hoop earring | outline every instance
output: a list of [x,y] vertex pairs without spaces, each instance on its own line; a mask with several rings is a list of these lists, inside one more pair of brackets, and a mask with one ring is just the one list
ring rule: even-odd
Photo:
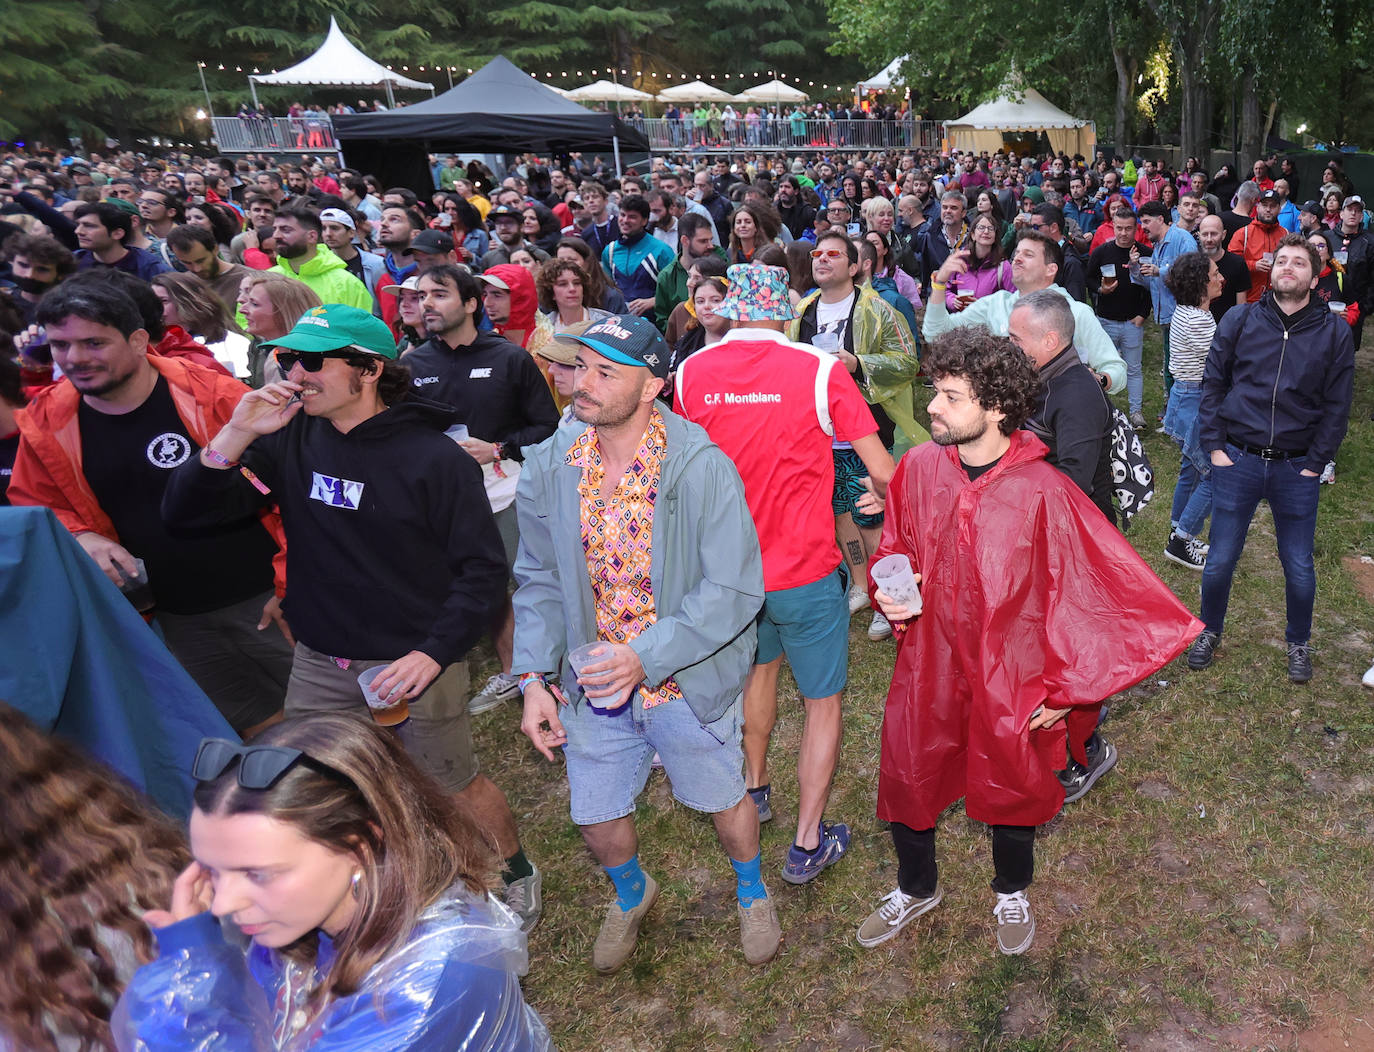
[[359,887],[362,875],[362,871],[359,869],[352,874],[350,882],[352,895],[356,900],[360,896]]

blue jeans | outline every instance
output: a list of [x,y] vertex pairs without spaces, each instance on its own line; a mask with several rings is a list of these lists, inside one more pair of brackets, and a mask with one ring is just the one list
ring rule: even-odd
[[1198,537],[1212,506],[1213,490],[1211,475],[1201,473],[1189,458],[1185,456],[1181,458],[1179,476],[1174,493],[1171,514],[1171,523],[1178,532],[1192,538]]
[[1142,367],[1143,345],[1143,326],[1138,326],[1129,321],[1098,320],[1127,365],[1127,390],[1130,413],[1142,412],[1143,398],[1143,374]]
[[1226,443],[1225,451],[1233,466],[1212,466],[1213,510],[1209,552],[1202,578],[1200,616],[1209,631],[1222,632],[1235,567],[1243,550],[1250,522],[1261,498],[1268,501],[1274,521],[1278,554],[1284,570],[1287,615],[1286,642],[1307,643],[1310,638],[1316,584],[1313,551],[1319,492],[1319,477],[1301,475],[1305,460],[1265,460]]

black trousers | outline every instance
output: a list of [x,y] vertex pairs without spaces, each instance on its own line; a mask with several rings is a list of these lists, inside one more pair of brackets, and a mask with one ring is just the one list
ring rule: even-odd
[[[898,884],[903,893],[922,899],[933,894],[938,885],[938,871],[935,852],[935,828],[916,830],[897,822],[892,822],[891,829],[899,865]],[[1027,888],[1033,880],[1035,826],[992,825],[991,829],[994,876],[991,886],[997,893],[1010,894]]]

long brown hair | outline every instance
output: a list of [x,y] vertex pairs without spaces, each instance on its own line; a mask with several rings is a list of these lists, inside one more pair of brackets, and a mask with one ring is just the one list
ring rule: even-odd
[[[203,813],[216,815],[261,814],[294,826],[304,836],[332,850],[358,858],[361,875],[354,889],[359,904],[351,921],[335,941],[336,956],[332,968],[311,997],[317,1011],[335,997],[353,994],[373,966],[406,943],[422,911],[458,882],[477,894],[488,889],[497,871],[496,849],[456,800],[414,765],[395,736],[367,720],[343,714],[315,713],[277,723],[256,736],[251,743],[300,749],[312,763],[298,762],[267,790],[248,790],[237,784],[237,764],[196,789],[193,802]],[[287,958],[308,965],[315,961],[319,934],[313,931],[280,951]]]
[[583,259],[584,302],[599,308],[604,306],[607,283],[605,273],[589,245],[581,237],[567,236],[558,241],[554,249],[555,256],[558,249],[566,247],[577,253]]
[[0,891],[0,1005],[0,1032],[21,1049],[55,1048],[58,1038],[78,1040],[81,1049],[112,1049],[108,1018],[135,966],[155,957],[153,939],[141,917],[144,910],[167,908],[176,874],[190,862],[184,839],[174,824],[112,771],[75,748],[46,735],[10,706],[0,702]]

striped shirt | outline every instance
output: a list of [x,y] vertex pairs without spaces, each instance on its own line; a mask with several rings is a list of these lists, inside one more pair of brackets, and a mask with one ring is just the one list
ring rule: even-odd
[[1180,304],[1175,311],[1169,330],[1169,369],[1175,381],[1202,382],[1205,364],[1218,325],[1209,311],[1195,306],[1188,306]]

